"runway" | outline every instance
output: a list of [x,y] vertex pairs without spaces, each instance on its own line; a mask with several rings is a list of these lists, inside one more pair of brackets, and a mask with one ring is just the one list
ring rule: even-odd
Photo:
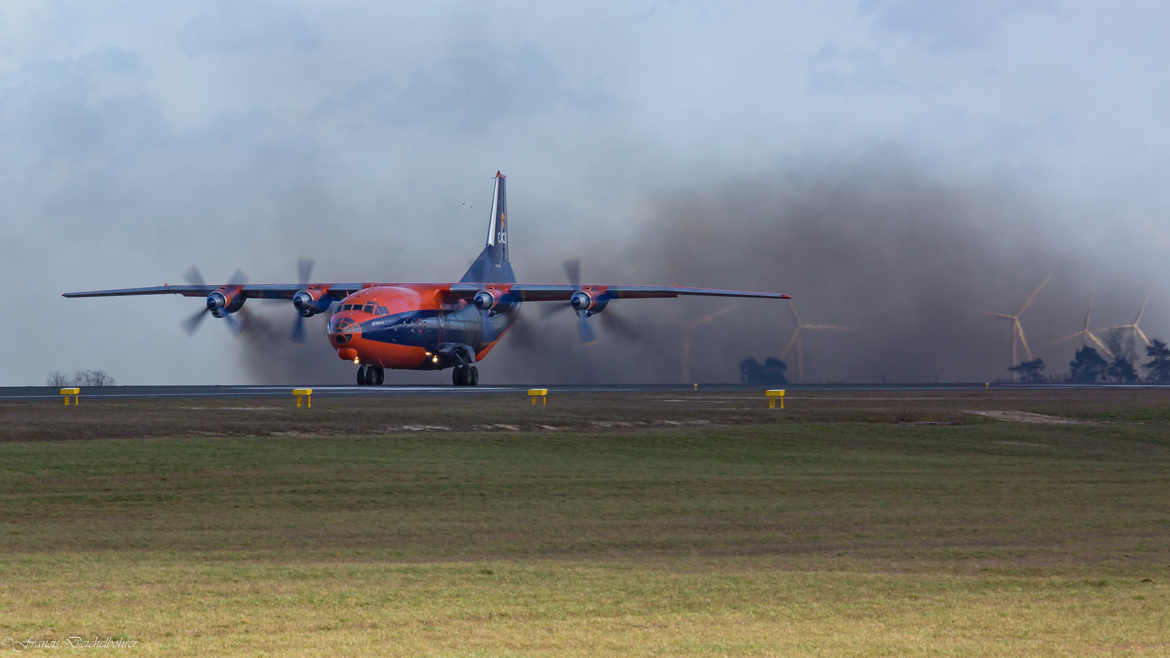
[[[474,396],[523,393],[530,388],[548,388],[550,393],[609,394],[690,392],[695,389],[691,385],[548,385],[534,383],[530,385],[511,385],[463,387],[451,386],[341,386],[333,385],[311,386],[314,396]],[[178,385],[174,386],[137,386],[83,387],[83,398],[115,398],[138,399],[161,398],[228,398],[289,396],[293,388],[302,385],[246,385],[204,386]],[[907,391],[936,392],[985,390],[989,386],[981,383],[912,384],[787,384],[774,388],[784,388],[791,392],[844,392]],[[1091,386],[1063,384],[1029,385],[992,382],[988,388],[999,390],[1125,389],[1129,390],[1170,389],[1168,385],[1095,385]],[[46,399],[61,399],[57,388],[46,386],[0,387],[0,401],[12,401]],[[734,384],[700,384],[698,389],[705,392],[720,391],[745,393],[764,390],[764,386],[749,386]]]

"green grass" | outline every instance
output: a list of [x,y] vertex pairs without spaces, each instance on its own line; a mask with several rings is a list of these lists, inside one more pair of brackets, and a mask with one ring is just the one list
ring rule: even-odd
[[[1082,425],[1026,425],[969,418],[956,425],[912,425],[884,422],[795,422],[772,417],[765,423],[664,428],[658,425],[571,431],[422,432],[298,437],[167,438],[0,443],[0,639],[57,638],[72,635],[133,638],[139,653],[544,655],[549,653],[639,655],[718,654],[1165,654],[1170,645],[1170,438],[1164,425],[1142,419]],[[905,402],[898,409],[914,416],[937,415],[939,410]],[[662,416],[651,408],[621,416],[632,423]],[[1100,413],[1064,400],[1069,415]]]

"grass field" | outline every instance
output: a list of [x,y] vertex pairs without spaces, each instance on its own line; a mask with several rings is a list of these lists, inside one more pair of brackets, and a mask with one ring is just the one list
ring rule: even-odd
[[[706,654],[1170,654],[1170,394],[1158,391],[994,391],[985,393],[796,394],[786,411],[768,411],[757,393],[564,396],[535,411],[522,400],[487,398],[322,399],[296,415],[287,399],[92,402],[68,411],[48,402],[0,404],[0,622],[0,650],[67,638],[123,638],[135,646],[104,651],[145,654],[653,655]],[[1047,414],[1028,423],[997,421],[970,411]]]

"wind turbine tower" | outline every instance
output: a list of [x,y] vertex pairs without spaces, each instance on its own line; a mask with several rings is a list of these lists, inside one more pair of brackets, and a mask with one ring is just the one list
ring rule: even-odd
[[800,382],[804,382],[804,360],[803,333],[810,331],[849,331],[848,327],[830,324],[812,323],[802,323],[794,303],[790,302],[787,306],[792,316],[793,322],[793,333],[781,353],[781,358],[787,361],[789,354],[795,346],[797,361],[797,377]]
[[1082,327],[1079,331],[1064,337],[1057,339],[1057,343],[1065,342],[1079,337],[1084,345],[1092,344],[1106,359],[1112,359],[1113,355],[1111,351],[1105,344],[1090,328],[1091,319],[1093,310],[1093,300],[1091,297],[1088,309],[1084,317]]
[[1017,342],[1022,345],[1029,361],[1034,358],[1027,340],[1020,318],[1033,302],[1038,293],[1047,285],[1053,275],[1049,274],[1031,294],[1015,314],[989,312],[988,315],[1010,321],[1010,367],[1017,365]]
[[1120,330],[1123,331],[1127,330],[1132,332],[1136,336],[1147,346],[1151,345],[1151,341],[1142,329],[1140,323],[1143,318],[1149,299],[1149,293],[1147,293],[1134,319],[1131,323],[1114,326],[1106,329],[1108,331]]
[[729,305],[705,315],[689,325],[684,333],[683,338],[681,357],[681,365],[682,379],[683,383],[691,383],[690,377],[691,355],[691,348],[695,330],[702,326],[710,323],[719,317],[731,311],[736,307]]

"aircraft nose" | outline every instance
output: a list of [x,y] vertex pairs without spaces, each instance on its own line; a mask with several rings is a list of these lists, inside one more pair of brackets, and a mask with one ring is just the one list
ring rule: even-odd
[[355,337],[360,335],[360,326],[353,318],[346,316],[340,316],[335,315],[330,321],[328,327],[328,333],[331,340],[335,346],[341,346],[349,343]]

